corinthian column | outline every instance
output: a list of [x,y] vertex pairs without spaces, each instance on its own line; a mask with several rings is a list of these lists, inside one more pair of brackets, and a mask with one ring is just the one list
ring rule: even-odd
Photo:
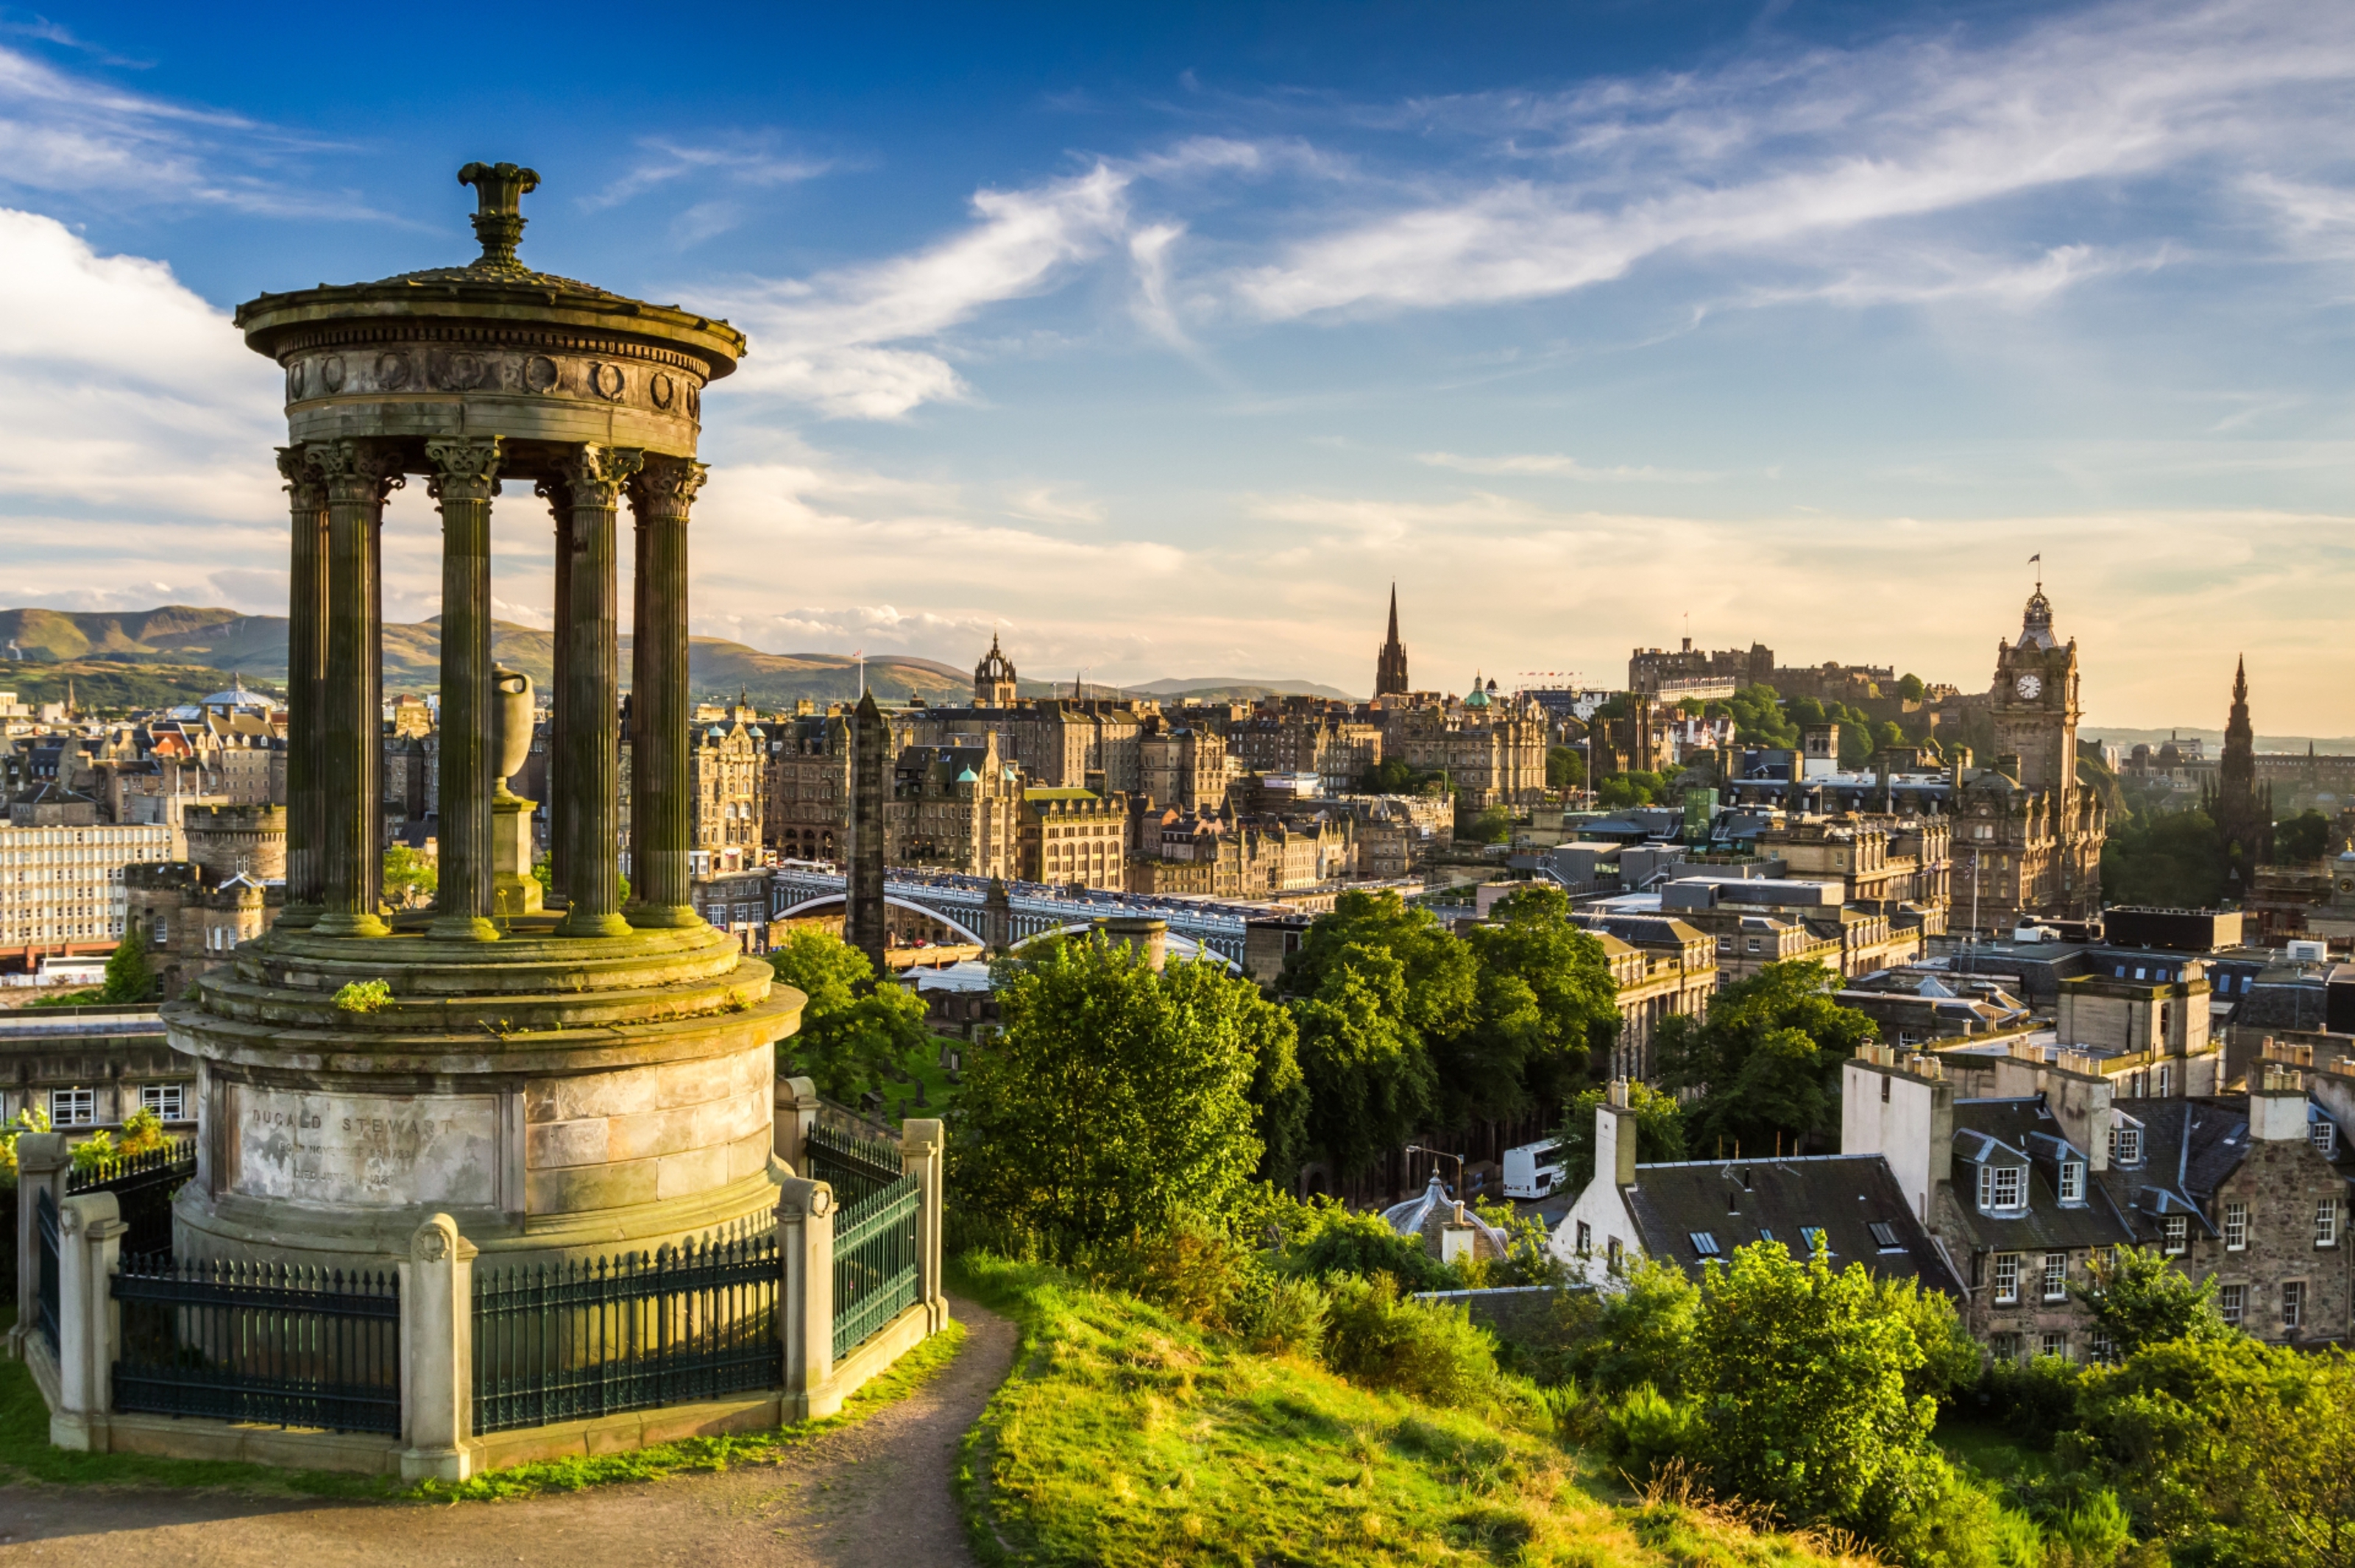
[[488,917],[492,908],[491,819],[492,723],[489,518],[502,451],[499,438],[428,440],[425,449],[433,472],[430,491],[439,504],[444,530],[440,685],[439,865],[436,913],[428,934],[442,940],[494,940],[498,934]]
[[564,549],[570,561],[569,619],[557,629],[566,655],[566,723],[562,794],[573,824],[568,911],[558,930],[569,936],[625,935],[630,927],[620,912],[618,706],[615,516],[623,487],[644,463],[642,451],[584,444],[568,451],[556,465],[566,492]]
[[288,710],[286,775],[289,827],[286,872],[289,901],[276,923],[293,929],[311,926],[320,914],[324,825],[319,758],[327,612],[328,516],[325,485],[297,447],[278,448],[277,462],[290,497],[292,533],[289,611]]
[[688,720],[687,527],[689,507],[708,472],[704,465],[683,458],[649,457],[631,491],[636,526],[636,582],[633,659],[632,866],[634,900],[627,914],[632,925],[674,928],[700,923],[689,900],[691,819],[687,745]]
[[381,701],[380,530],[384,498],[401,484],[397,452],[383,443],[352,439],[306,443],[304,460],[325,485],[327,517],[327,631],[323,690],[319,784],[323,824],[322,911],[313,928],[322,935],[377,936],[389,933],[378,911],[381,872]]
[[549,826],[549,893],[559,898],[569,893],[574,826],[563,784],[564,762],[569,743],[569,662],[566,630],[570,625],[571,574],[569,515],[564,488],[560,481],[542,480],[535,485],[535,495],[549,501],[554,523],[551,677],[549,690],[550,719],[546,778],[541,791]]

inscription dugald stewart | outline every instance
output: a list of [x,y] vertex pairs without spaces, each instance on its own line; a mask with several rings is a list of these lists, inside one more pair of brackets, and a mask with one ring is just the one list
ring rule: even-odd
[[481,1206],[496,1201],[496,1096],[375,1096],[274,1090],[234,1084],[229,1090],[231,1189],[249,1196],[311,1203],[393,1207],[433,1203]]

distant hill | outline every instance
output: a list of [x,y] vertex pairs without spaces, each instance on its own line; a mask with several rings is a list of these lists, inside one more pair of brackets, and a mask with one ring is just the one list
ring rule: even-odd
[[[206,666],[129,663],[104,659],[74,659],[57,663],[0,662],[0,691],[12,691],[19,700],[31,704],[64,700],[69,692],[82,712],[155,709],[196,702],[227,687],[229,678],[220,670]],[[276,682],[256,680],[250,672],[244,677],[247,688],[282,696]]]
[[1337,700],[1356,701],[1349,694],[1327,685],[1299,680],[1254,681],[1237,677],[1172,678],[1125,687],[1126,691],[1180,700],[1209,701],[1249,701],[1271,695],[1310,695]]
[[[2097,740],[2118,748],[2122,753],[2130,752],[2135,744],[2147,743],[2156,749],[2172,736],[2202,741],[2210,756],[2221,754],[2224,733],[2222,730],[2190,725],[2168,729],[2109,728],[2082,722],[2078,730],[2082,740]],[[2254,750],[2261,752],[2305,752],[2310,744],[2318,753],[2338,755],[2355,754],[2355,737],[2319,737],[2259,734],[2254,736]]]

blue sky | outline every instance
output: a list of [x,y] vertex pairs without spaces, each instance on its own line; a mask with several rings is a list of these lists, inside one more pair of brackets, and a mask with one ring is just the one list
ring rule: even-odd
[[[752,336],[743,371],[708,398],[695,626],[774,650],[906,651],[969,663],[997,626],[1027,674],[1305,676],[1363,692],[1393,578],[1420,686],[1559,669],[1614,680],[1634,644],[1767,642],[1788,660],[1868,660],[1983,687],[2041,553],[2098,724],[2220,722],[2234,655],[2245,649],[2264,731],[2355,732],[2349,518],[2350,293],[2355,293],[2355,6],[2244,1],[2093,6],[1652,4],[1124,7],[400,8],[81,6],[0,10],[0,600],[91,608],[185,602],[282,607],[282,515],[270,461],[280,381],[226,324],[253,293],[455,262],[472,254],[459,163],[506,157],[540,170],[523,254],[543,269],[727,314]],[[388,613],[431,614],[438,571],[422,490],[398,497],[388,534]],[[549,581],[537,502],[505,508],[494,591],[508,614],[545,623]]]

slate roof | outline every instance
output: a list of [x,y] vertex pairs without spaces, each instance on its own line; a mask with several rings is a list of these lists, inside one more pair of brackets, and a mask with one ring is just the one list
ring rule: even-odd
[[[1925,1287],[1960,1296],[1962,1289],[1917,1218],[1885,1158],[1876,1154],[1639,1165],[1636,1182],[1621,1189],[1646,1253],[1697,1275],[1706,1257],[1729,1258],[1736,1247],[1773,1239],[1804,1258],[1811,1249],[1803,1232],[1811,1227],[1825,1230],[1834,1268],[1860,1261],[1876,1278],[1915,1278]],[[1882,1224],[1896,1244],[1885,1247],[1871,1228]],[[1708,1237],[1716,1251],[1704,1253],[1696,1237]]]
[[[2123,1244],[2133,1240],[2133,1231],[2122,1209],[2123,1197],[2089,1170],[2087,1202],[2063,1206],[2058,1198],[2060,1168],[2064,1157],[2085,1158],[2088,1152],[2072,1146],[2040,1096],[2016,1099],[1964,1099],[1955,1101],[1954,1152],[1950,1174],[1961,1226],[1971,1247],[2005,1251],[2060,1251]],[[2029,1175],[2026,1208],[2009,1213],[1983,1213],[1977,1208],[1978,1156],[1988,1142],[2028,1157]]]
[[2252,1146],[2245,1098],[2227,1099],[2151,1099],[2118,1103],[2116,1106],[2143,1125],[2142,1159],[2136,1167],[2113,1166],[2104,1179],[2115,1189],[2139,1236],[2148,1241],[2159,1234],[2158,1217],[2186,1211],[2205,1232],[2215,1234],[2214,1193],[2245,1158]]

